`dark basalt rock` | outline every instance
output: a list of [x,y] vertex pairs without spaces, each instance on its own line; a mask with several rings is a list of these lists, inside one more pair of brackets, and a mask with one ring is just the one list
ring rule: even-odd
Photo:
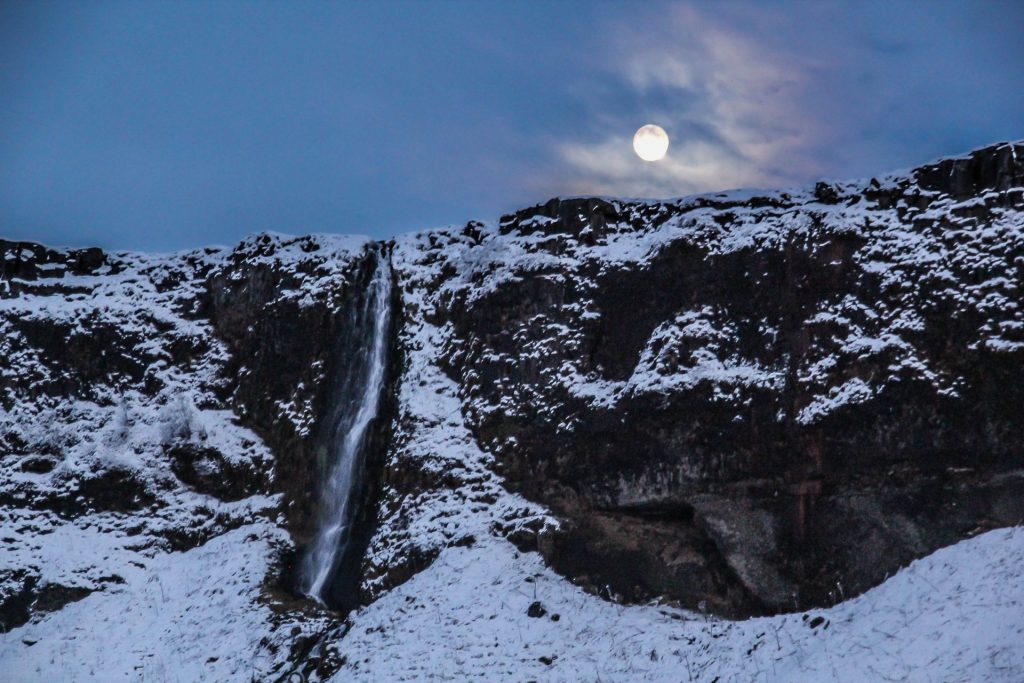
[[64,514],[74,514],[77,507],[89,510],[125,511],[138,510],[153,504],[154,497],[145,482],[139,479],[138,474],[133,470],[125,468],[111,467],[80,478],[74,484],[74,494],[64,499],[73,499],[78,504],[67,509],[59,506]]
[[167,452],[171,459],[171,469],[180,480],[197,491],[227,501],[236,501],[267,489],[266,473],[248,468],[240,468],[233,465],[218,449],[200,444],[185,442],[168,445]]
[[590,240],[603,235],[609,218],[616,217],[615,207],[611,202],[596,198],[559,199],[555,198],[543,204],[500,218],[501,231],[505,234],[514,229],[525,234],[538,233],[549,235],[557,235],[566,234],[585,237]]
[[1003,191],[1024,186],[1024,145],[1016,143],[1007,143],[988,148],[964,157],[947,159],[919,168],[914,174],[916,181],[922,188],[949,194],[958,199],[981,194],[987,191]]
[[20,466],[21,471],[29,473],[40,474],[45,474],[51,472],[56,465],[56,461],[50,457],[40,457],[35,456],[25,458],[22,462]]
[[[146,482],[140,479],[137,472],[127,468],[110,467],[69,476],[63,473],[50,475],[49,486],[42,488],[29,487],[25,482],[8,488],[0,494],[0,506],[26,507],[38,510],[48,510],[66,519],[70,519],[92,512],[109,512],[124,513],[140,511],[152,505],[156,498]],[[35,474],[47,475],[45,462],[53,462],[50,458],[31,458],[24,460]]]
[[35,589],[37,582],[37,577],[31,575],[24,569],[0,571],[0,582],[6,586],[15,586],[0,596],[0,628],[5,632],[24,624],[32,617],[32,604],[35,597]]
[[814,195],[817,200],[824,204],[837,204],[840,200],[840,192],[838,188],[825,182],[821,181],[815,184]]
[[[1024,301],[1024,245],[979,244],[979,234],[1007,208],[1024,211],[1024,146],[999,145],[917,170],[910,182],[873,183],[862,196],[823,182],[814,189],[816,203],[774,198],[759,215],[766,237],[750,246],[721,250],[697,233],[667,242],[640,267],[612,267],[585,259],[575,267],[523,270],[481,297],[468,290],[446,302],[455,337],[447,355],[449,372],[461,387],[467,417],[513,487],[548,506],[566,522],[538,547],[553,566],[596,592],[627,601],[663,596],[736,616],[823,606],[866,590],[911,560],[975,533],[1024,520],[1024,351],[1024,333],[1014,317]],[[502,219],[502,235],[547,235],[534,249],[558,255],[582,243],[585,231],[631,230],[639,223],[650,226],[669,219],[686,226],[689,213],[707,202],[633,206],[599,200],[553,201]],[[706,378],[655,392],[625,392],[610,406],[574,396],[558,378],[566,366],[596,382],[625,382],[637,372],[642,353],[654,354],[665,379],[690,371],[695,354],[708,353],[714,362],[754,367],[771,381],[737,382]],[[895,218],[909,232],[939,240],[964,254],[938,269],[871,223]],[[655,335],[683,311],[722,335],[718,337]],[[865,400],[842,402],[817,418],[800,416],[845,386],[866,386]],[[733,229],[741,203],[722,198],[713,217],[725,236]],[[854,223],[825,222],[823,205],[851,206],[866,200]],[[1004,308],[972,303],[968,288],[984,286],[1000,294]],[[918,321],[893,333],[881,321],[900,309]],[[925,213],[939,201],[976,198],[968,208]],[[800,229],[771,233],[772,217],[782,211]],[[857,348],[857,336],[876,341]]]
[[50,320],[16,320],[11,323],[28,343],[40,351],[40,358],[55,379],[33,389],[37,395],[56,396],[70,395],[89,400],[96,399],[96,388],[102,385],[120,386],[126,383],[137,383],[143,380],[147,359],[138,357],[132,350],[143,341],[137,332],[126,330],[108,321],[94,317],[81,320],[78,326]]
[[92,589],[49,583],[40,586],[37,577],[22,569],[0,573],[0,581],[7,585],[17,585],[18,589],[0,596],[0,630],[7,631],[27,623],[34,613],[57,611],[68,604],[82,599],[94,592]]
[[0,239],[0,280],[32,280],[62,278],[67,273],[75,275],[92,275],[105,265],[110,265],[106,254],[100,248],[93,248],[57,251],[32,242],[13,242]]
[[43,586],[38,590],[33,608],[37,612],[50,612],[59,610],[68,604],[83,599],[95,591],[82,587],[72,587],[55,584],[48,584]]

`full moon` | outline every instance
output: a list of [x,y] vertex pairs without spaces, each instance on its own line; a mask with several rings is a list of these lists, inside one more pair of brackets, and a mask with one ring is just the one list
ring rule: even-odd
[[638,129],[633,139],[633,146],[636,153],[640,158],[646,161],[658,161],[665,157],[669,144],[669,138],[664,129],[654,124],[647,124]]

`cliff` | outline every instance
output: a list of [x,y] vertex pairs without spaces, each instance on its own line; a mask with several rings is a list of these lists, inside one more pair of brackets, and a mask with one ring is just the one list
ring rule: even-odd
[[[1024,673],[1024,659],[1003,641],[1023,627],[1009,585],[1023,546],[1018,531],[993,531],[1024,521],[1024,311],[1024,143],[997,145],[899,174],[784,192],[734,192],[657,202],[588,198],[557,199],[490,222],[428,231],[377,244],[356,237],[258,235],[234,247],[161,255],[58,249],[0,240],[0,498],[4,551],[0,567],[0,667],[12,680],[113,678],[243,680],[419,677],[437,669],[458,677],[573,679],[581,662],[594,663],[596,677],[662,680],[684,667],[698,678],[751,678],[770,629],[791,639],[767,645],[792,675],[810,675],[829,646],[848,648],[861,629],[888,627],[872,604],[883,598],[941,635],[917,652],[923,665],[1008,681]],[[360,305],[378,253],[391,255],[393,294],[385,395],[369,432],[345,574],[332,611],[296,591],[298,556],[315,532],[319,491],[331,460],[330,434],[353,346],[349,312]],[[971,590],[1004,620],[986,632],[982,613],[966,613],[953,575],[972,566]],[[899,673],[895,654],[881,662],[847,657],[833,679]],[[423,658],[388,665],[381,654],[399,645]],[[645,636],[627,646],[621,619]],[[118,642],[116,658],[101,648],[104,631]],[[913,642],[923,634],[905,625],[897,639]],[[619,660],[593,658],[619,642]],[[973,655],[999,651],[998,666]],[[962,626],[941,625],[958,608]],[[914,576],[936,589],[919,592]]]

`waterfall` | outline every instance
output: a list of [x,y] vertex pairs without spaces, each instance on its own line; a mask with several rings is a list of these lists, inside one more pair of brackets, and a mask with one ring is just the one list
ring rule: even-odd
[[382,248],[376,252],[376,265],[369,284],[359,305],[353,306],[349,314],[348,327],[343,333],[354,336],[350,341],[348,357],[342,360],[347,371],[341,378],[334,407],[328,416],[330,432],[328,438],[328,475],[323,484],[318,532],[303,557],[300,576],[300,586],[304,594],[326,605],[325,596],[344,556],[351,537],[351,525],[355,515],[354,500],[358,494],[365,456],[368,429],[378,414],[385,381],[391,306],[391,277],[389,257]]

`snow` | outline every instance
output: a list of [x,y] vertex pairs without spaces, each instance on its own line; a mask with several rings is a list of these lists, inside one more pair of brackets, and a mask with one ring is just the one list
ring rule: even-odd
[[[737,336],[735,328],[728,323],[716,325],[714,312],[709,306],[700,310],[688,311],[678,314],[674,320],[662,324],[652,333],[631,376],[623,389],[633,393],[665,393],[692,388],[701,383],[714,384],[715,390],[712,399],[728,395],[731,386],[782,387],[782,372],[767,368],[738,357],[731,357],[721,349]],[[686,353],[687,344],[703,344]]]
[[[468,680],[607,681],[822,681],[852,683],[870,680],[1019,682],[1024,674],[1024,528],[991,531],[918,560],[875,589],[829,609],[735,622],[724,621],[659,605],[626,606],[610,603],[580,590],[545,567],[535,554],[521,554],[505,542],[490,538],[471,548],[449,548],[427,569],[355,615],[341,649],[348,662],[332,681]],[[548,614],[535,619],[526,613],[533,602],[540,602]]]
[[816,422],[845,405],[853,405],[870,400],[874,393],[871,387],[864,381],[858,378],[853,378],[838,387],[831,388],[827,395],[816,396],[811,403],[804,407],[797,416],[797,421],[802,424],[812,424]]
[[[166,681],[170,682],[262,680],[278,658],[261,643],[270,627],[271,610],[259,601],[261,587],[274,554],[274,545],[286,543],[286,534],[270,523],[259,523],[232,530],[189,552],[163,554],[117,567],[124,582],[89,596],[0,637],[0,680],[16,682],[45,681]],[[77,539],[79,543],[103,543],[102,536],[95,535]]]

